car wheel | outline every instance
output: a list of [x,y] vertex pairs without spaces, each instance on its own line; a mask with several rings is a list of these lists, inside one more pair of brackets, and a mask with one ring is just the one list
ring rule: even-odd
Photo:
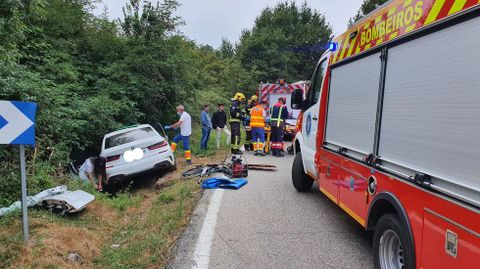
[[169,171],[173,171],[172,172],[177,170],[177,163],[175,158],[173,165],[169,168]]
[[292,180],[293,184],[297,191],[302,192],[306,192],[310,190],[313,184],[313,181],[304,171],[302,159],[302,156],[300,152],[298,152],[295,157],[292,168]]
[[373,245],[375,269],[411,269],[415,268],[414,261],[414,249],[412,244],[408,238],[408,233],[405,227],[403,227],[397,215],[390,213],[381,216],[378,222],[374,234]]

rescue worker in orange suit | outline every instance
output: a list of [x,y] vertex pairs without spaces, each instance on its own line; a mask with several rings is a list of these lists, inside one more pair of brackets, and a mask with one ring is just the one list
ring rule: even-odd
[[244,94],[240,93],[236,93],[232,99],[232,105],[230,108],[230,117],[229,121],[231,132],[231,154],[243,154],[240,150],[241,134],[241,125],[244,118],[244,111],[241,110],[241,102],[245,100]]
[[251,118],[250,114],[251,110],[256,104],[256,102],[258,98],[255,94],[248,100],[248,103],[245,108],[246,114],[246,116],[244,121],[246,132],[245,151],[249,151],[253,150],[252,131],[250,127],[250,122]]
[[286,97],[280,97],[277,103],[270,109],[270,113],[271,119],[270,117],[271,135],[271,142],[272,152],[273,156],[282,157],[284,156],[283,151],[283,140],[285,121],[288,117],[288,110],[286,106]]
[[263,104],[258,104],[256,99],[252,101],[253,106],[251,110],[250,115],[250,128],[252,132],[252,140],[254,155],[266,156],[263,149],[265,138],[265,112]]

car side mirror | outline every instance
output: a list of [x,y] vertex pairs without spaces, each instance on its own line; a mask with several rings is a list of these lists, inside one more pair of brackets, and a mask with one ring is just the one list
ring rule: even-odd
[[291,108],[294,109],[303,109],[304,98],[303,97],[303,90],[301,89],[296,89],[292,92],[291,99]]

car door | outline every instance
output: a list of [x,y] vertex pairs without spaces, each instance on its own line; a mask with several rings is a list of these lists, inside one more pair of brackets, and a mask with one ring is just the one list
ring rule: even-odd
[[320,96],[324,77],[327,67],[327,58],[325,57],[318,63],[312,82],[312,86],[307,94],[306,103],[306,108],[303,115],[302,130],[304,146],[302,155],[304,163],[304,166],[308,174],[317,178],[317,170],[315,166],[315,157],[317,142],[317,134],[319,122],[319,118]]

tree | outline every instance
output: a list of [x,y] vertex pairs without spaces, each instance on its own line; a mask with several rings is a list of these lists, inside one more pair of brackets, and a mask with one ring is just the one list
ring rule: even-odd
[[280,78],[284,78],[288,81],[301,80],[306,80],[310,78],[316,63],[326,48],[332,31],[324,16],[317,11],[309,7],[306,2],[299,6],[294,3],[283,2],[278,4],[273,8],[265,8],[256,20],[253,29],[243,31],[237,49],[238,57],[242,65],[248,70],[253,70],[255,81],[274,81]]
[[[161,4],[158,2],[153,5],[150,1],[130,0],[130,3],[123,8],[124,19],[120,23],[124,34],[131,37],[144,38],[147,40],[158,38],[163,38],[168,34],[175,30],[178,25],[182,23],[179,17],[173,15],[176,10],[179,6],[178,2],[174,0],[166,0]],[[142,6],[142,1],[143,3],[143,9]]]
[[356,22],[358,21],[366,15],[373,11],[385,3],[390,0],[364,0],[360,8],[355,16],[349,19],[349,26],[351,26]]
[[235,54],[235,50],[233,45],[231,42],[224,38],[222,38],[222,42],[218,51],[221,58],[225,59],[230,58],[232,58]]

